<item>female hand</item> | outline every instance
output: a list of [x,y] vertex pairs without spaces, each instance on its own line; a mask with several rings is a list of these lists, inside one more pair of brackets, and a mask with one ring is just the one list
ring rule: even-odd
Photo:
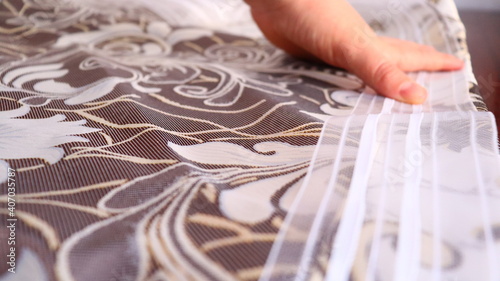
[[424,102],[427,96],[427,91],[404,73],[408,71],[427,71],[456,70],[463,67],[463,62],[454,56],[438,52],[431,47],[417,44],[412,42],[378,36],[346,0],[245,0],[250,5],[253,18],[266,37],[274,44],[292,55],[305,58],[318,58],[329,64],[344,68],[360,77],[366,84],[382,95],[411,104],[420,104]]

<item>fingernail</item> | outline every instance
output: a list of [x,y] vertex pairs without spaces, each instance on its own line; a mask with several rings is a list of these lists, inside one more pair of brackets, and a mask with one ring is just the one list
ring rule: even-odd
[[424,102],[426,100],[427,96],[427,91],[422,87],[416,83],[414,82],[406,81],[408,82],[405,82],[400,86],[399,93],[404,102],[412,104],[420,104]]

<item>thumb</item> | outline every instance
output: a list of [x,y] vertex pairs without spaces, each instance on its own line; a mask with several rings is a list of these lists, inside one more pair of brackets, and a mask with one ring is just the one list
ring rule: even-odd
[[347,68],[355,74],[378,93],[387,97],[410,104],[421,104],[427,99],[427,91],[408,76],[393,63],[383,55],[375,51],[370,51],[369,53],[353,57],[352,57],[351,61],[347,61]]

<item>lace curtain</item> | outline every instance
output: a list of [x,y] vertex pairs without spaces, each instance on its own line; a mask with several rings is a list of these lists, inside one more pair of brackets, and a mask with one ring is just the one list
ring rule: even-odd
[[0,222],[9,227],[0,227],[0,252],[6,261],[0,264],[0,280],[455,280],[499,280],[500,248],[500,174],[498,144],[494,118],[479,97],[465,43],[465,33],[452,1],[352,1],[356,8],[379,34],[415,41],[463,58],[467,64],[462,71],[442,73],[421,72],[409,74],[429,90],[429,99],[421,106],[412,106],[376,95],[355,76],[339,68],[293,59],[268,43],[251,20],[247,7],[241,1],[117,1],[3,0],[0,5]]

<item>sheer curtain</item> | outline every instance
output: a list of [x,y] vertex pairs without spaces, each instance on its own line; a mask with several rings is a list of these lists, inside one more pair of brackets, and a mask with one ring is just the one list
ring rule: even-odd
[[[378,96],[358,78],[344,70],[331,66],[292,58],[266,41],[251,19],[247,6],[241,0],[186,0],[138,1],[100,0],[12,0],[0,2],[0,192],[0,255],[16,254],[0,266],[0,280],[121,280],[157,281],[162,280],[382,280],[431,280],[435,281],[500,280],[500,170],[495,123],[479,97],[465,42],[465,33],[452,0],[408,1],[354,1],[356,7],[378,34],[424,43],[465,59],[465,69],[454,72],[409,74],[429,90],[429,98],[423,105],[413,106]],[[16,236],[14,251],[4,238]]]
[[[451,73],[415,73],[414,78],[429,90],[429,99],[421,106],[410,106],[366,93],[361,94],[349,115],[329,117],[326,121],[308,173],[299,190],[269,257],[261,280],[311,280],[318,277],[333,280],[499,280],[500,248],[498,229],[500,221],[500,167],[496,126],[491,112],[478,112],[469,93],[469,81],[473,80],[468,57],[464,55],[467,65],[465,69]],[[383,19],[381,33],[434,46],[441,51],[462,55],[460,45],[448,35],[457,27],[438,20],[444,14],[423,2],[410,3],[407,9],[388,11],[386,5],[361,3],[360,11],[371,11],[372,21],[378,16]],[[439,5],[451,15],[455,13],[452,1],[440,1]],[[443,38],[437,46],[431,36]],[[292,268],[284,265],[295,265],[296,270],[286,270]],[[404,12],[410,8],[413,13]]]

